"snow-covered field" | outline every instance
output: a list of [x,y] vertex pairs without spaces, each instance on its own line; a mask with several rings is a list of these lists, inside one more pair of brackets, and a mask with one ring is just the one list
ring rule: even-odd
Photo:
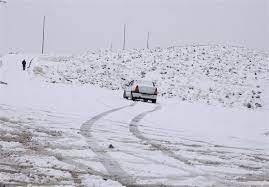
[[[9,84],[0,84],[0,184],[7,184],[11,186],[24,186],[28,184],[35,186],[200,186],[269,186],[269,95],[268,89],[269,69],[268,54],[242,48],[222,46],[193,46],[189,47],[177,47],[165,49],[120,51],[116,52],[99,52],[68,56],[44,56],[16,54],[3,56],[0,71],[0,80]],[[144,78],[156,80],[162,95],[156,104],[130,101],[122,99],[121,85],[131,78]],[[24,57],[28,61],[34,58],[31,66],[25,73],[21,69],[21,61]],[[245,107],[250,102],[251,108]]]
[[161,96],[168,98],[176,97],[184,101],[188,101],[194,103],[205,103],[210,105],[230,107],[245,107],[255,109],[260,109],[264,107],[264,99],[262,96],[265,84],[269,82],[269,57],[268,53],[237,47],[216,45],[210,46],[194,46],[162,48],[157,48],[150,50],[131,50],[111,52],[109,51],[103,51],[89,52],[77,55],[67,56],[47,56],[38,58],[38,63],[35,63],[34,72],[47,82],[57,83],[78,84],[90,84],[115,90],[121,89],[124,83],[133,79],[148,79],[156,81],[160,91]]

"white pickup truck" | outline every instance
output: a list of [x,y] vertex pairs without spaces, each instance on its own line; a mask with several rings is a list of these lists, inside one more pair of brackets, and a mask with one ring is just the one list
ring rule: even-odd
[[153,102],[151,103],[156,103],[158,92],[154,82],[150,81],[138,80],[132,80],[132,81],[125,85],[124,93],[123,94],[123,98],[129,99],[127,98],[129,98],[135,101],[135,100],[140,99],[144,99],[142,100],[147,101],[149,100]]

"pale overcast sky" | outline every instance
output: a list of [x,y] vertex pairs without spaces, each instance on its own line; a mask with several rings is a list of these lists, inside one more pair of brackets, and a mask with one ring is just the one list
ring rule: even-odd
[[127,48],[145,48],[147,32],[151,32],[150,45],[152,47],[160,46],[165,47],[175,45],[204,44],[223,44],[236,45],[265,50],[269,51],[269,0],[8,0],[8,4],[0,4],[0,48],[2,52],[6,47],[9,51],[40,52],[42,31],[42,16],[46,14],[46,38],[45,51],[49,53],[67,53],[84,51],[90,49],[105,48],[109,48],[112,42],[114,50],[122,48],[122,32],[124,23],[127,23],[127,35],[126,44]]

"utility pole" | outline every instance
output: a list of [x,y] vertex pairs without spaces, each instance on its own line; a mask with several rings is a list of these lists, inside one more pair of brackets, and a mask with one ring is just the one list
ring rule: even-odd
[[148,32],[147,37],[147,49],[149,49],[149,42],[150,32]]
[[[2,24],[2,20],[0,20],[1,24],[0,22],[0,27],[3,27],[3,39],[1,35],[0,37],[0,40],[4,40],[1,42],[0,49],[0,50],[2,49],[3,49],[3,54],[5,54],[8,50],[8,45],[7,28],[7,19],[6,21],[7,13],[7,7],[8,9],[7,4],[8,4],[6,0],[0,0],[0,11],[2,11],[2,4],[3,6],[4,11],[3,15],[4,19]],[[0,52],[0,56],[1,58],[2,53],[1,51]],[[0,63],[1,63],[1,59],[0,59]],[[2,45],[4,46],[1,46]]]
[[43,27],[42,40],[42,55],[44,52],[44,48],[45,34],[45,24],[46,18],[44,15],[43,20]]
[[124,24],[124,31],[123,35],[124,33],[123,40],[123,50],[125,50],[125,46],[126,38],[126,24]]
[[113,50],[113,45],[111,41],[110,48],[111,53]]

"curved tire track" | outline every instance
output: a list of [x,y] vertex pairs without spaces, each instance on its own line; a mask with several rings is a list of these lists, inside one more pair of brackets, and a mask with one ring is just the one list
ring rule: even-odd
[[189,161],[189,160],[182,156],[176,154],[167,148],[161,145],[156,143],[150,139],[144,136],[142,132],[140,131],[139,130],[138,126],[140,122],[144,117],[150,113],[160,110],[162,109],[161,105],[159,105],[153,109],[142,113],[133,118],[129,126],[129,129],[131,133],[139,139],[146,142],[148,144],[167,155],[186,164],[190,165],[191,164]]
[[97,155],[97,157],[102,164],[106,169],[109,175],[112,180],[115,180],[124,185],[128,185],[133,184],[135,183],[135,179],[131,176],[126,173],[121,167],[119,163],[115,160],[100,146],[98,144],[97,140],[92,136],[91,131],[92,126],[99,120],[104,117],[112,113],[123,109],[126,108],[135,106],[136,103],[132,103],[131,105],[124,106],[112,109],[102,113],[92,118],[81,125],[80,129],[81,135],[82,135],[89,140],[87,141],[90,146],[91,150]]
[[[160,151],[164,154],[187,165],[192,166],[192,165],[191,161],[187,158],[183,156],[175,154],[173,151],[166,147],[162,145],[155,142],[151,139],[143,135],[143,131],[142,133],[139,129],[139,124],[142,119],[147,115],[151,113],[162,109],[161,105],[159,105],[153,109],[142,113],[133,118],[129,125],[129,131],[136,137],[142,141]],[[207,174],[203,174],[199,172],[187,169],[185,169],[185,170],[190,172],[192,177],[195,176],[202,176],[207,178],[216,182],[216,185],[224,185],[225,183],[220,178],[216,176],[212,176]]]

